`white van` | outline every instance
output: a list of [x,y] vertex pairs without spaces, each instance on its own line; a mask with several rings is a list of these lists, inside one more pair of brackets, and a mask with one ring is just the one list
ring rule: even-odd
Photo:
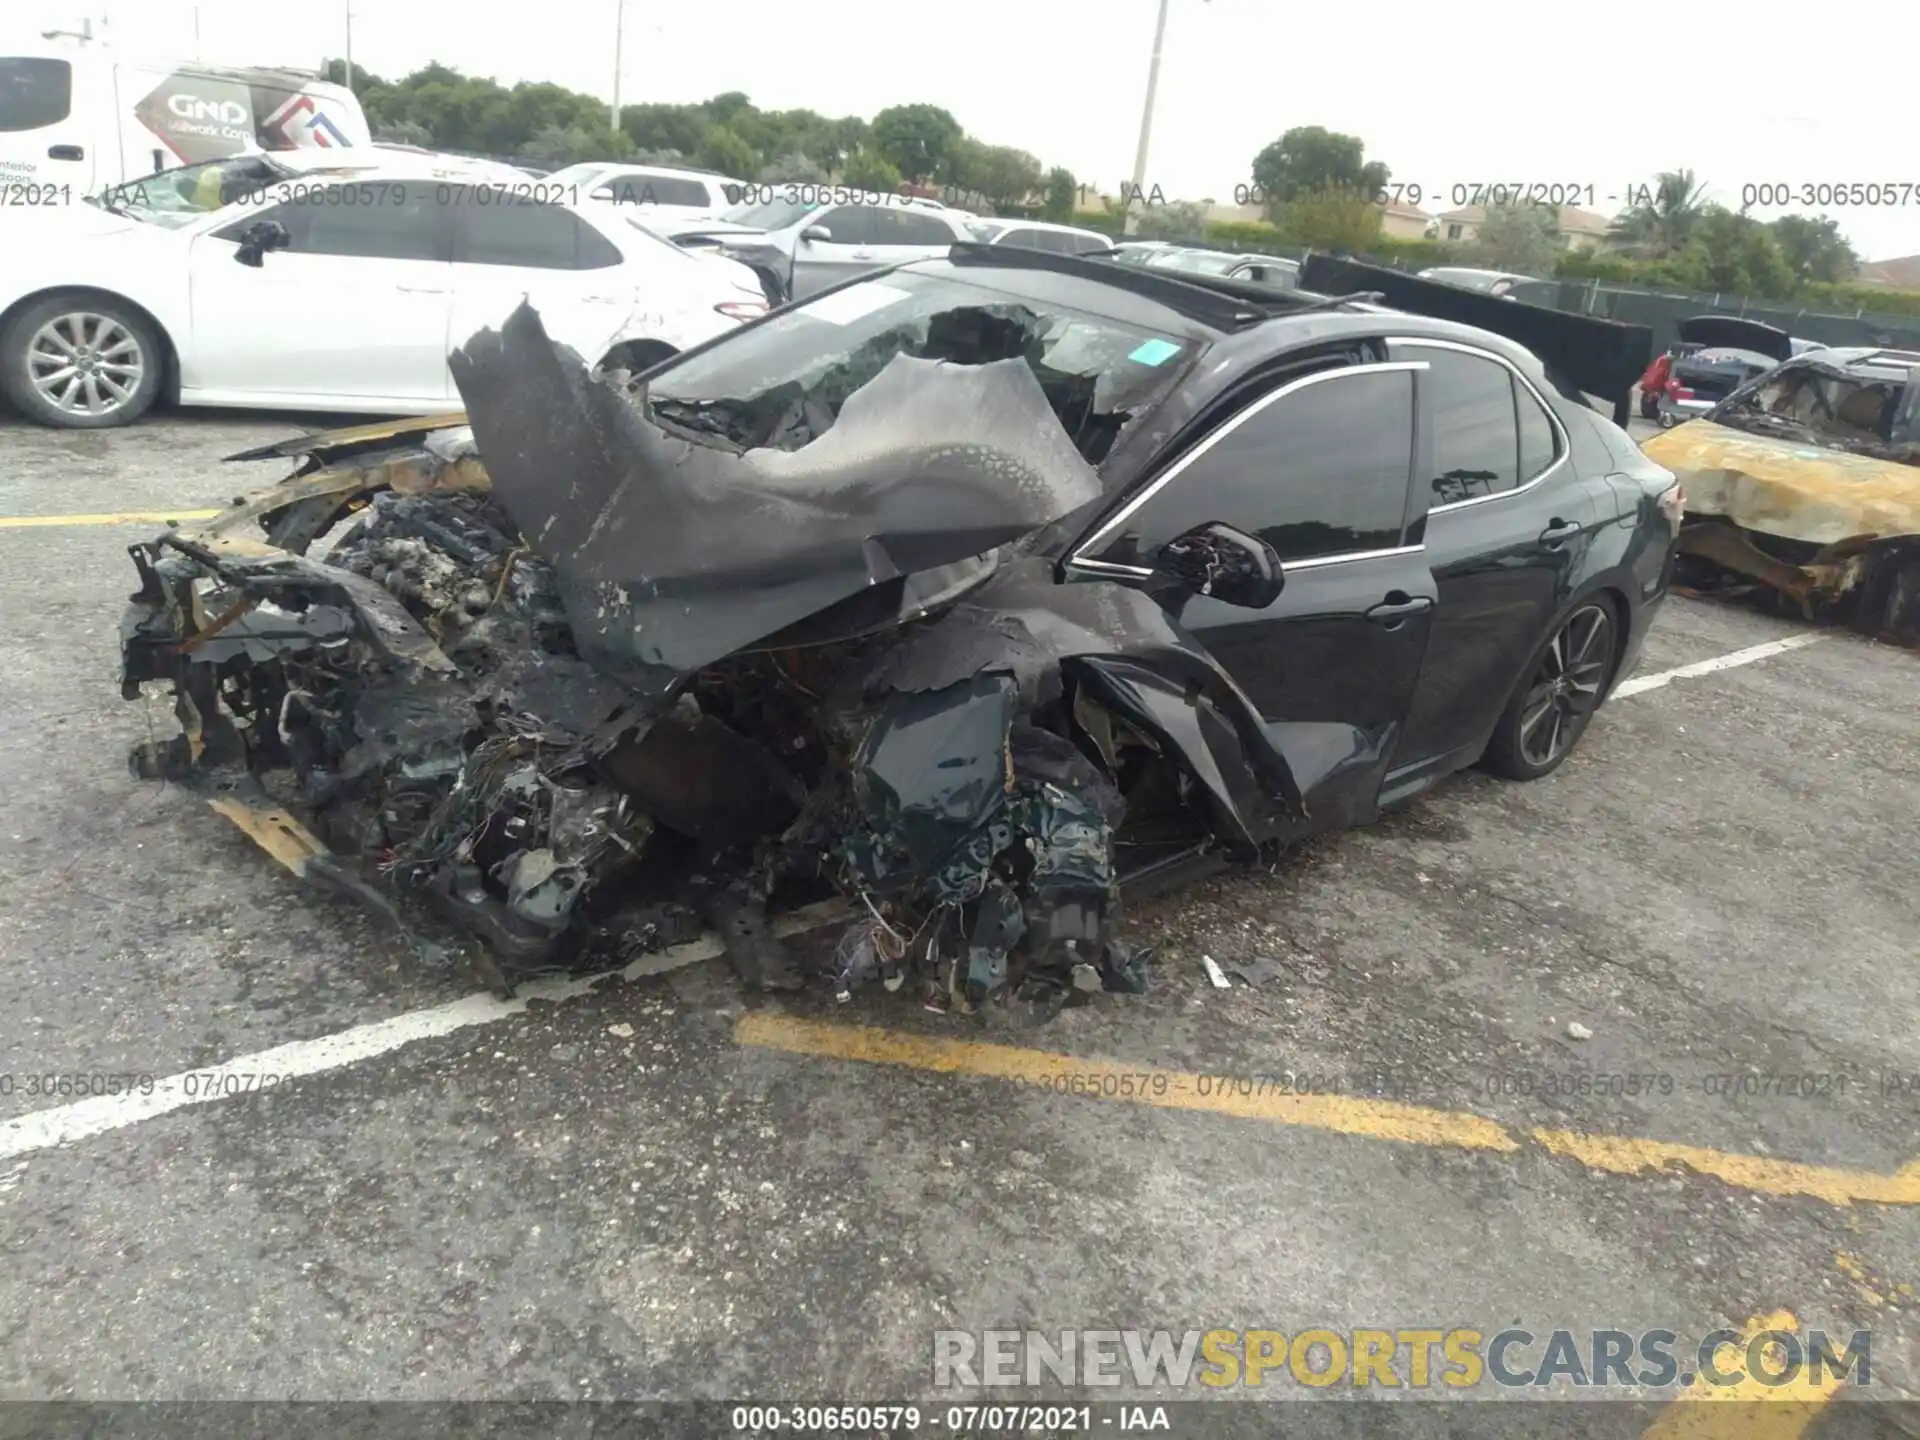
[[230,67],[132,57],[99,45],[43,41],[0,54],[0,181],[11,204],[65,205],[104,188],[163,170],[248,152],[365,146],[372,143],[364,111],[348,89],[296,71]]

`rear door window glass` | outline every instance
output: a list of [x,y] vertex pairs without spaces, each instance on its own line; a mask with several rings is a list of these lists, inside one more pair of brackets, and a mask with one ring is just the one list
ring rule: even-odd
[[641,173],[624,173],[615,175],[600,183],[610,186],[614,203],[651,204],[704,208],[710,204],[706,185],[697,179]]
[[0,132],[28,131],[54,125],[69,118],[72,107],[72,67],[68,61],[48,58],[0,57]]
[[456,208],[460,219],[454,259],[461,263],[557,270],[580,270],[602,268],[619,264],[622,257],[613,244],[564,207],[519,198],[493,199],[480,204],[470,195]]

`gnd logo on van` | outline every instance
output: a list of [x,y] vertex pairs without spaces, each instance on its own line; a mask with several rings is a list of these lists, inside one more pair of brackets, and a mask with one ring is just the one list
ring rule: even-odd
[[210,75],[181,71],[173,73],[135,105],[135,117],[187,165],[254,150],[283,150],[307,147],[333,148],[351,144],[337,116],[330,115],[327,99],[311,93],[243,82]]

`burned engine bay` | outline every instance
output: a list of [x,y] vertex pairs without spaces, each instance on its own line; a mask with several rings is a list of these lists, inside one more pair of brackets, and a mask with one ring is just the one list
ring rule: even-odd
[[428,954],[446,924],[482,944],[475,963],[498,988],[553,969],[602,969],[715,930],[746,985],[795,989],[809,978],[770,918],[837,894],[854,918],[821,968],[842,999],[873,978],[943,1009],[972,1012],[998,1000],[1049,1012],[1078,991],[1144,989],[1148,957],[1120,942],[1120,876],[1214,853],[1246,859],[1303,810],[1291,773],[1234,682],[1147,592],[1103,581],[1059,583],[1055,560],[1026,544],[1034,532],[1101,500],[1100,480],[1028,361],[1006,352],[885,359],[793,448],[749,447],[657,425],[621,387],[593,376],[522,307],[498,332],[484,330],[452,357],[468,416],[367,426],[249,453],[307,457],[299,472],[210,523],[130,548],[141,582],[123,624],[123,694],[169,686],[182,733],[135,748],[136,773],[192,786],[298,875],[357,897]]

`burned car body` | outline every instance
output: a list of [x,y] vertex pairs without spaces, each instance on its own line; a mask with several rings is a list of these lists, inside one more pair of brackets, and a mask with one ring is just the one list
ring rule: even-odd
[[182,734],[135,751],[137,770],[194,784],[295,871],[348,890],[409,930],[427,906],[483,942],[505,981],[545,966],[603,964],[713,928],[748,982],[791,986],[802,977],[768,926],[771,915],[837,893],[857,916],[828,963],[836,986],[914,978],[940,1007],[1142,984],[1142,960],[1117,939],[1121,895],[1378,814],[1478,758],[1523,779],[1558,766],[1635,653],[1666,582],[1674,484],[1505,337],[1371,303],[1200,282],[1042,252],[964,246],[812,297],[650,371],[632,394],[551,342],[527,308],[452,356],[467,413],[312,436],[235,458],[301,457],[299,471],[212,523],[132,548],[142,580],[123,625],[123,692],[170,686]]
[[1756,581],[1785,598],[1807,618],[1829,617],[1906,645],[1920,644],[1920,367],[1920,353],[1865,347],[1830,347],[1807,352],[1755,378],[1702,417],[1645,442],[1646,453],[1681,476],[1689,502],[1678,548],[1703,566],[1702,582]]

